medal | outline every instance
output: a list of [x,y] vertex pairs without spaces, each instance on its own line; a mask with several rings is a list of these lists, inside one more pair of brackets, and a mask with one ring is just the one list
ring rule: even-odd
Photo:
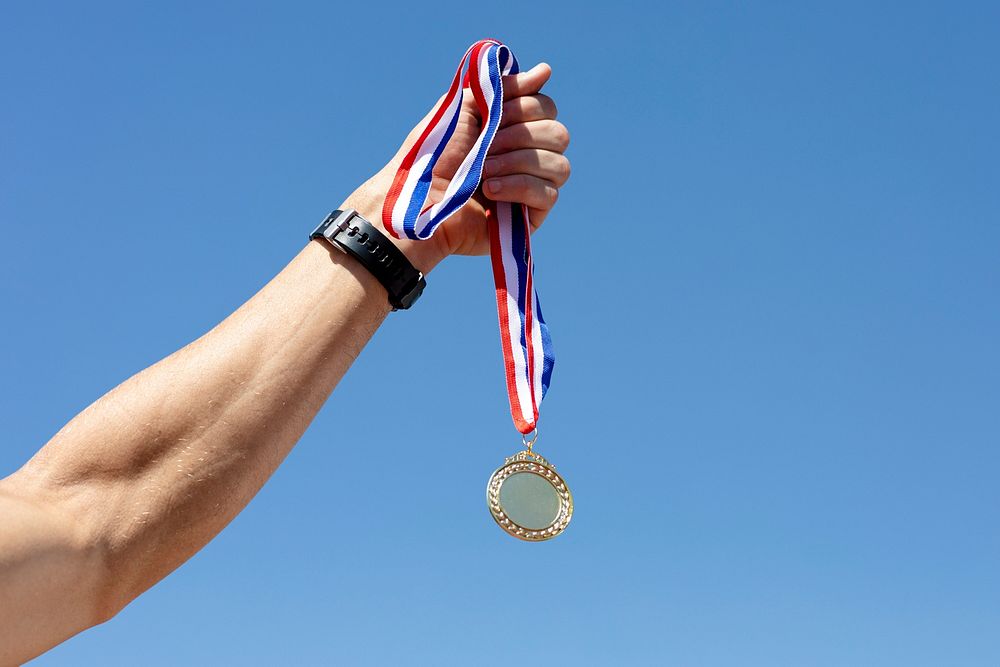
[[550,539],[561,533],[571,521],[573,510],[573,502],[570,490],[552,464],[534,451],[532,447],[537,437],[537,431],[531,439],[523,438],[525,449],[506,459],[504,464],[493,473],[487,485],[487,504],[496,523],[510,535],[526,541],[538,541]]
[[[528,208],[523,205],[493,201],[487,215],[494,280],[507,392],[514,425],[522,435],[523,450],[512,456],[491,476],[487,486],[487,503],[494,520],[510,535],[528,541],[546,540],[561,533],[572,518],[573,504],[569,489],[552,464],[534,452],[539,406],[549,385],[554,362],[551,341],[534,289]],[[502,76],[519,72],[517,61],[509,48],[496,40],[486,39],[472,45],[460,62],[448,93],[439,101],[422,133],[403,159],[387,195],[382,212],[383,226],[397,238],[428,239],[443,221],[469,201],[479,187],[485,158],[500,124],[503,102]],[[470,88],[482,119],[482,131],[452,178],[440,202],[425,207],[435,164],[452,134],[462,108],[463,89]]]

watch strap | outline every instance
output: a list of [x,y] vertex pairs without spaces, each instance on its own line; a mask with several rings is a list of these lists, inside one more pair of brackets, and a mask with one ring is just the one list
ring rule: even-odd
[[423,274],[414,267],[400,250],[380,231],[353,209],[332,211],[310,235],[310,239],[324,238],[333,245],[357,259],[387,289],[389,301],[394,310],[408,309],[420,297],[426,284]]

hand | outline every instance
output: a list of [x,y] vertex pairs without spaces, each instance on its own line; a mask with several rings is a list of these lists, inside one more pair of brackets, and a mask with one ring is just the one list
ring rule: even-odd
[[[490,200],[527,204],[533,230],[539,227],[558,198],[558,190],[570,176],[570,163],[563,153],[569,145],[569,133],[566,127],[556,120],[557,110],[553,99],[539,92],[551,75],[551,68],[544,62],[525,72],[504,77],[504,103],[500,129],[496,133],[485,164],[483,183],[472,198],[442,224],[431,238],[424,241],[393,239],[418,269],[426,273],[449,254],[479,255],[488,253],[489,245],[486,215]],[[466,91],[455,131],[435,166],[427,203],[434,204],[441,200],[449,182],[481,132],[481,122],[472,94]],[[377,174],[351,195],[344,205],[357,209],[374,224],[381,224],[382,205],[398,166],[430,117],[429,113],[410,133],[391,161]]]

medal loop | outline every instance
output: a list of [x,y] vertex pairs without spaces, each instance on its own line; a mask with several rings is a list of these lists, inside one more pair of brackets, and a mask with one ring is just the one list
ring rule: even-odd
[[532,431],[528,433],[522,434],[522,444],[530,454],[534,454],[532,448],[534,444],[538,438],[538,430],[537,425]]

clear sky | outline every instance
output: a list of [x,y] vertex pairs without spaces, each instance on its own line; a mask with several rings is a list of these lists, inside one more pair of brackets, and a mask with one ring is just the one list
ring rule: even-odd
[[[506,40],[526,67],[543,59],[555,69],[550,88],[573,135],[573,177],[535,243],[538,286],[558,358],[537,444],[573,486],[577,514],[564,536],[545,544],[518,543],[495,527],[483,502],[487,476],[519,445],[505,402],[489,265],[484,258],[450,260],[432,274],[422,302],[386,322],[277,475],[218,539],[110,622],[69,641],[37,661],[39,665],[317,664],[370,665],[994,666],[1000,663],[1000,129],[1000,11],[995,3],[421,3],[48,3],[5,3],[0,12],[0,375],[0,475],[13,471],[77,412],[121,381],[207,331],[269,279],[301,248],[310,229],[385,160],[445,88],[465,46],[484,35]],[[358,405],[385,407],[385,414],[358,419]]]

